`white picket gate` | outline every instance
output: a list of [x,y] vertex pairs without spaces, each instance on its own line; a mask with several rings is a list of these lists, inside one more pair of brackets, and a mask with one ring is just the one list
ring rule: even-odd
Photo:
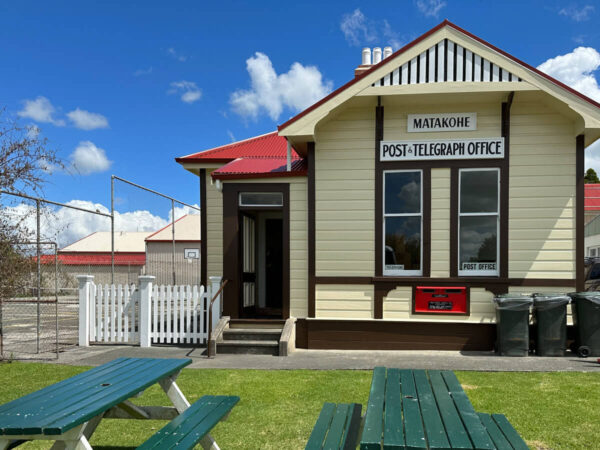
[[109,343],[139,343],[139,293],[134,285],[104,285],[92,283],[91,288],[90,327],[90,341]]
[[[144,347],[159,343],[164,344],[206,344],[208,336],[209,305],[213,292],[217,293],[220,283],[220,277],[211,277],[211,286],[207,289],[203,286],[152,286],[153,276],[139,276],[139,285],[97,285],[93,283],[93,276],[78,276],[79,282],[80,317],[79,322],[79,346],[88,346],[89,342],[138,344]],[[220,297],[213,306],[213,327],[221,316]]]
[[153,286],[152,295],[152,325],[150,336],[153,343],[185,344],[190,343],[205,343],[208,337],[207,322],[209,297],[203,286],[166,286]]

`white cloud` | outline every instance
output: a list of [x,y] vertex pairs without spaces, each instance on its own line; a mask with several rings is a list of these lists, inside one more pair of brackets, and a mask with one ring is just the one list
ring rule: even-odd
[[[174,214],[175,220],[177,220],[182,217],[186,215],[197,215],[201,212],[197,210],[188,206],[183,205],[181,206],[175,206],[174,210]],[[168,217],[169,223],[172,222],[173,212],[169,209]],[[194,204],[195,207],[198,208],[198,204]]]
[[229,138],[231,142],[236,142],[237,140],[234,134],[229,130],[227,130],[227,133]]
[[180,62],[184,62],[187,60],[187,56],[177,51],[173,48],[172,47],[167,49],[167,54],[170,56],[174,59]]
[[33,140],[38,138],[41,132],[41,130],[37,125],[33,124],[32,124],[27,127],[27,136],[28,138]]
[[54,116],[56,109],[46,97],[39,96],[34,100],[24,100],[23,103],[24,104],[23,109],[17,112],[18,117],[28,118],[41,123],[50,123],[59,126],[64,126],[66,122],[62,119],[56,119]]
[[107,118],[100,114],[96,113],[92,113],[88,111],[78,108],[66,114],[68,117],[76,127],[85,130],[91,130],[101,128],[108,128],[109,124]]
[[170,84],[171,88],[168,92],[170,94],[180,94],[181,101],[188,103],[193,103],[201,98],[202,92],[197,86],[195,82],[187,81],[183,80],[181,81],[173,82]]
[[241,116],[256,119],[262,112],[266,112],[272,120],[277,120],[286,106],[296,112],[304,109],[323,97],[332,90],[332,81],[324,81],[321,73],[316,66],[306,66],[294,61],[289,71],[278,75],[275,71],[268,56],[260,52],[256,52],[254,56],[247,59],[246,64],[250,78],[251,88],[247,90],[237,90],[230,95],[230,103],[234,111]]
[[[56,241],[61,248],[94,232],[103,231],[110,231],[110,218],[98,215],[71,209],[66,207],[52,208],[44,206],[42,210],[41,219],[42,240]],[[169,221],[146,210],[138,210],[121,213],[115,210],[115,231],[141,231],[154,232],[167,225]],[[36,221],[35,206],[26,204],[18,204],[20,205],[4,207],[3,213],[15,223],[21,221],[32,240],[35,240]],[[81,200],[72,200],[66,203],[68,205],[109,214],[110,210],[102,204]]]
[[420,12],[427,17],[438,17],[440,10],[446,6],[446,2],[442,0],[416,0],[415,4]]
[[570,5],[570,6],[563,8],[559,11],[559,15],[563,15],[573,20],[573,21],[580,22],[588,20],[595,9],[593,5],[587,5],[580,7],[574,5]]
[[145,69],[140,69],[134,72],[134,76],[142,76],[151,74],[153,72],[153,68],[151,65],[149,68]]
[[588,147],[585,151],[585,169],[593,168],[596,172],[596,173],[600,175],[600,139],[593,144]]
[[105,150],[96,146],[92,141],[81,141],[75,150],[70,156],[72,168],[80,174],[83,175],[88,175],[97,172],[102,172],[108,170],[112,163],[106,156]]
[[538,69],[568,85],[578,91],[597,101],[600,101],[600,88],[596,79],[594,73],[600,66],[600,53],[592,47],[578,47],[570,53],[552,58],[539,65]]
[[401,48],[406,42],[406,40],[401,38],[399,34],[393,30],[391,26],[387,20],[384,20],[383,35],[384,37],[392,48],[394,52],[395,51]]
[[351,13],[344,14],[344,15],[340,24],[340,28],[344,34],[347,41],[352,45],[358,46],[362,44],[374,42],[377,38],[377,34],[374,28],[372,21],[368,20],[358,7]]

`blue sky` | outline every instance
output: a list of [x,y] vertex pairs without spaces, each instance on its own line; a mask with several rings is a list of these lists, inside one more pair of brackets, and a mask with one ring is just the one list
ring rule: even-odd
[[[413,0],[369,2],[315,2],[69,1],[47,2],[25,0],[0,4],[0,34],[2,41],[1,102],[7,113],[24,125],[36,125],[64,160],[78,164],[79,174],[53,173],[45,192],[48,198],[62,202],[81,200],[110,205],[110,174],[118,175],[192,203],[198,203],[197,178],[173,162],[175,157],[271,131],[294,114],[352,77],[363,46],[398,46],[408,43],[446,18],[534,66],[563,54],[566,59],[547,63],[547,70],[600,101],[596,77],[600,59],[599,5],[594,2]],[[144,209],[166,218],[168,205],[119,186],[117,193],[120,212]],[[589,157],[589,164],[600,166],[600,158]]]

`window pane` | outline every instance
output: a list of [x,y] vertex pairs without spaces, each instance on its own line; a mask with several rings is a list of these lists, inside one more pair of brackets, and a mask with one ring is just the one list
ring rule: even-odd
[[421,172],[394,172],[390,173],[385,173],[385,214],[406,213],[415,213],[419,214],[421,211]]
[[491,171],[461,171],[460,194],[460,205],[461,213],[465,213],[498,212],[498,171]]
[[252,192],[241,192],[239,201],[241,206],[283,206],[283,197],[281,192],[270,192],[266,193]]
[[385,270],[389,271],[394,270],[420,270],[421,250],[421,217],[387,217],[385,220]]
[[497,216],[468,216],[460,218],[460,261],[459,270],[487,271],[497,271]]

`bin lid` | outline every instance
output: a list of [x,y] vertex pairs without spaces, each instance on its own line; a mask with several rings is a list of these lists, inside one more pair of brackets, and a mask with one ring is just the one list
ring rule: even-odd
[[497,309],[502,310],[528,310],[533,303],[533,299],[529,296],[521,294],[516,294],[512,295],[508,294],[504,294],[503,296],[498,296],[494,298],[494,302]]
[[565,305],[569,303],[571,299],[567,294],[561,293],[534,293],[533,296],[534,302],[534,306],[538,308],[542,307],[546,308],[553,307],[557,307]]
[[568,295],[572,300],[574,302],[583,300],[585,301],[589,301],[596,304],[600,305],[600,292],[594,291],[586,291],[584,292],[579,292],[569,293]]

